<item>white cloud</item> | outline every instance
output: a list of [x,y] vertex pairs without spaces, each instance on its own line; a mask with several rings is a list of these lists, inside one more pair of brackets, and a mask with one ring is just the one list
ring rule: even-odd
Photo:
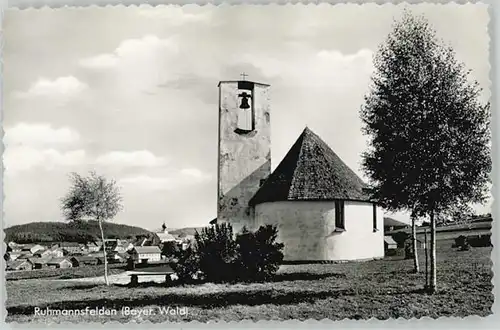
[[167,162],[166,158],[162,157],[158,157],[151,152],[146,150],[142,150],[138,151],[133,151],[129,152],[121,151],[112,151],[107,154],[99,156],[96,160],[96,164],[108,166],[140,167],[151,167],[162,166],[166,164]]
[[120,58],[125,59],[128,57],[137,57],[146,56],[155,51],[159,49],[167,49],[171,51],[178,51],[177,44],[175,38],[161,39],[156,36],[152,35],[147,35],[142,38],[138,39],[128,39],[122,42],[119,46],[115,51],[114,54]]
[[[137,97],[143,97],[144,91],[148,91],[154,89],[162,82],[166,80],[176,79],[181,72],[178,63],[183,63],[178,60],[180,53],[178,47],[178,41],[176,36],[164,39],[154,35],[147,35],[143,37],[135,39],[129,39],[122,41],[112,53],[99,54],[93,57],[81,59],[79,63],[82,67],[99,71],[103,74],[112,77],[110,89],[108,93],[108,98],[117,98],[121,100],[131,100]],[[143,99],[139,102],[143,103]]]
[[188,23],[203,22],[210,22],[212,17],[212,11],[194,12],[190,12],[188,7],[185,5],[183,6],[160,6],[153,8],[143,8],[138,11],[138,15],[145,17],[149,19],[159,19],[171,25],[178,26],[183,25]]
[[266,56],[245,55],[236,61],[251,63],[261,70],[267,77],[278,77],[284,82],[288,81],[296,85],[311,87],[322,87],[332,89],[333,87],[344,90],[351,86],[360,84],[360,78],[367,80],[373,71],[373,64],[372,60],[373,52],[367,49],[361,49],[357,52],[352,54],[347,54],[334,50],[325,50],[317,51],[299,47],[290,52],[291,54],[285,58]]
[[3,157],[7,175],[15,174],[21,171],[26,171],[34,168],[51,169],[60,166],[75,166],[84,163],[86,156],[84,149],[68,150],[63,151],[57,149],[72,147],[80,141],[80,136],[78,132],[69,127],[53,128],[50,124],[44,123],[20,123],[12,127],[6,129],[4,138],[5,150]]
[[373,52],[368,49],[360,49],[358,52],[350,54],[345,54],[337,50],[327,50],[323,49],[318,52],[317,55],[319,58],[332,60],[347,63],[361,59],[363,60],[367,58],[371,59]]
[[53,169],[60,166],[75,166],[81,164],[85,161],[86,155],[84,150],[75,150],[64,152],[59,151],[55,149],[46,149],[40,150],[32,147],[24,146],[18,146],[11,148],[6,148],[3,157],[6,175],[15,174],[21,171],[26,171],[34,168]]
[[133,177],[128,177],[120,180],[120,183],[124,185],[131,186],[135,188],[142,188],[142,189],[155,191],[162,190],[171,190],[177,187],[173,182],[172,178],[166,177],[153,177],[146,175],[141,175]]
[[68,145],[73,144],[79,141],[80,137],[77,131],[68,127],[52,128],[50,124],[44,123],[37,123],[33,124],[23,123],[16,124],[18,125],[5,129],[4,144],[8,147],[21,145],[24,146],[40,147],[58,145]]
[[96,56],[80,60],[79,64],[84,67],[95,68],[102,68],[113,67],[117,65],[119,61],[119,59],[116,55],[112,54],[101,54]]
[[89,68],[113,68],[122,65],[132,65],[129,69],[137,68],[137,67],[141,68],[141,63],[147,63],[152,60],[158,59],[158,53],[165,51],[176,53],[178,50],[175,38],[161,39],[153,35],[147,35],[138,39],[129,39],[122,41],[118,47],[111,53],[100,54],[92,57],[82,59],[78,62],[81,66]]
[[167,191],[179,188],[179,187],[199,184],[207,182],[211,179],[211,176],[197,169],[189,168],[174,172],[166,176],[157,176],[155,177],[147,175],[142,175],[124,178],[120,180],[121,183],[127,186],[144,190],[153,191]]
[[185,168],[180,171],[181,174],[185,176],[193,178],[199,180],[204,181],[202,180],[207,180],[211,178],[211,176],[203,172],[198,169],[194,168]]
[[79,93],[88,88],[86,84],[80,81],[76,78],[72,76],[67,76],[61,77],[52,80],[45,78],[40,78],[34,83],[30,87],[27,91],[21,92],[16,92],[15,95],[21,98],[25,98],[41,96],[45,96],[49,97],[54,96],[63,96],[67,97],[72,96]]

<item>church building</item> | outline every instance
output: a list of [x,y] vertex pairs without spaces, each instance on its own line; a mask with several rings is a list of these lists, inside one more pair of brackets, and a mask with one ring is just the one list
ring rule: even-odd
[[156,233],[161,243],[170,242],[175,242],[177,239],[173,235],[169,233],[167,227],[165,223],[163,223],[162,226],[162,230],[157,232]]
[[271,224],[278,226],[278,240],[284,243],[284,258],[289,261],[308,260],[313,261],[326,260],[337,261],[382,258],[384,254],[383,210],[364,193],[365,184],[335,153],[320,137],[306,127],[276,169],[271,174],[270,102],[269,85],[244,80],[240,81],[223,81],[219,83],[219,136],[218,203],[217,222],[231,222],[236,233],[244,226],[255,231],[260,225]]

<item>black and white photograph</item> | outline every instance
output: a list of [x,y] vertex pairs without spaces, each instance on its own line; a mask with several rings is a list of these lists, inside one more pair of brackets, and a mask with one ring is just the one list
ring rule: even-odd
[[492,143],[489,12],[486,3],[420,4],[215,5],[109,6],[16,9],[10,8],[3,13],[3,207],[6,322],[29,323],[150,322],[163,323],[238,321],[371,320],[489,316],[494,302],[492,258]]

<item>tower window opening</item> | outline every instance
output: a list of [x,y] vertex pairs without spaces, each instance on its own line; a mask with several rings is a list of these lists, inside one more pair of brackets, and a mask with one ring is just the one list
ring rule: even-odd
[[251,94],[244,91],[238,95],[239,99],[240,97],[237,121],[237,130],[244,132],[249,132],[254,130],[254,122],[253,117],[254,113],[253,108],[253,99]]

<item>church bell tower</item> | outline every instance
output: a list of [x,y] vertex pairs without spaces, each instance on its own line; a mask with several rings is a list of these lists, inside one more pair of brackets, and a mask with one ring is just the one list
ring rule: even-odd
[[244,226],[250,229],[254,227],[254,218],[253,211],[248,204],[251,199],[271,172],[270,127],[270,114],[269,85],[243,80],[238,81],[220,81],[219,86],[219,98],[218,191],[217,219],[219,223],[227,221],[232,224],[234,232],[237,233]]

